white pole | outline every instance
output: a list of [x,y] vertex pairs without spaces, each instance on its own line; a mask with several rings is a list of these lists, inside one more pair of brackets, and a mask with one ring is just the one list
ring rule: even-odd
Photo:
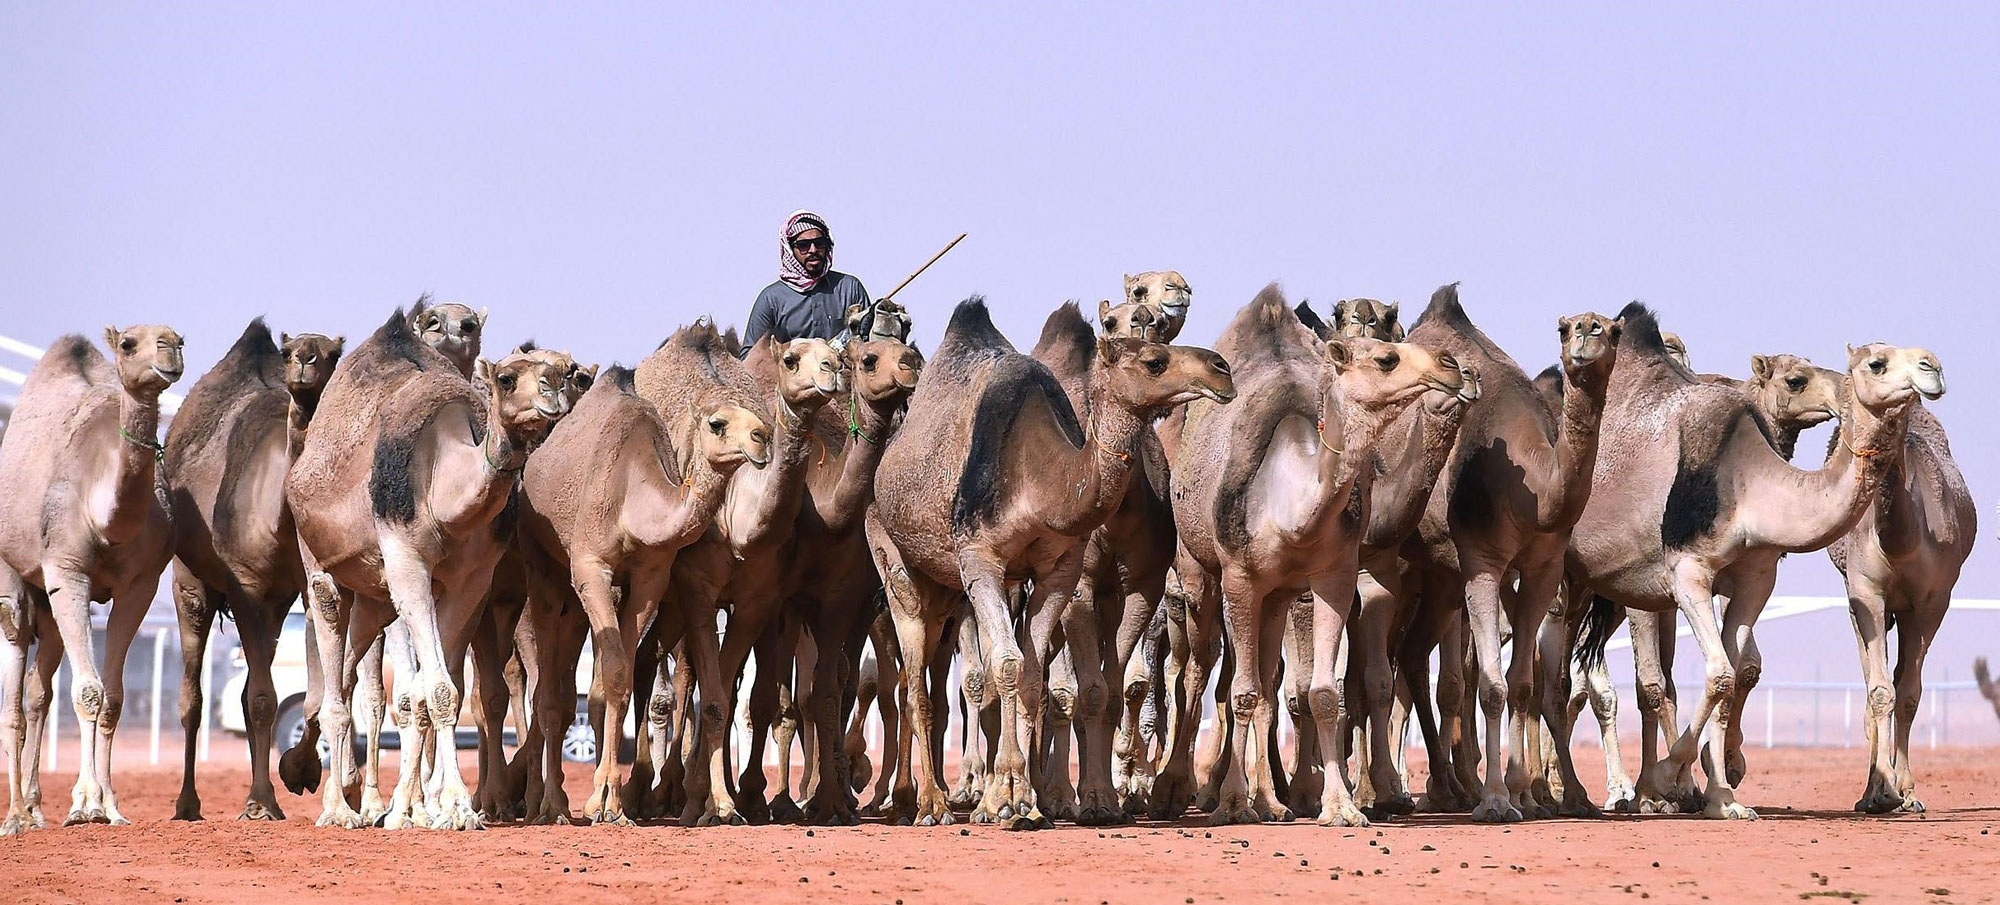
[[63,700],[61,692],[62,665],[60,661],[50,678],[48,716],[45,727],[47,748],[46,769],[52,771],[59,768],[59,754],[60,716],[62,712]]
[[[212,662],[219,620],[212,620],[203,652],[200,680],[204,711],[210,706],[209,702],[213,700],[213,677]],[[204,713],[198,724],[198,758],[205,763],[210,757],[210,734],[207,720]]]
[[150,763],[157,766],[160,761],[161,716],[164,649],[167,631],[163,628],[156,631],[154,635],[152,675],[150,746]]
[[1765,748],[1770,749],[1774,747],[1775,702],[1774,698],[1775,688],[1766,687],[1766,731]]
[[1928,737],[1928,747],[1934,750],[1938,744],[1939,710],[1938,695],[1933,695],[1931,701]]
[[1852,744],[1852,714],[1851,705],[1852,689],[1843,689],[1842,703],[1843,723],[1843,731],[1842,748],[1849,748]]

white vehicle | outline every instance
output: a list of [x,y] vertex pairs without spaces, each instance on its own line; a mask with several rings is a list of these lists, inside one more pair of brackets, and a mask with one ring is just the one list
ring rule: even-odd
[[[273,687],[279,703],[273,736],[279,753],[290,748],[303,737],[305,728],[304,705],[308,683],[305,637],[308,620],[303,612],[294,611],[286,615],[272,664]],[[243,700],[248,671],[241,647],[231,653],[231,674],[219,691],[217,726],[240,737],[248,735]],[[578,695],[577,716],[566,731],[560,748],[565,759],[573,762],[594,763],[597,755],[596,739],[588,724],[587,694]],[[458,748],[477,748],[477,727],[469,710],[461,716],[456,741]],[[593,666],[590,647],[587,641],[576,671],[578,689],[589,689]],[[385,718],[381,733],[382,747],[392,749],[400,746],[400,737],[392,721]],[[628,710],[624,738],[633,738],[633,712]],[[319,743],[322,762],[330,758],[330,745],[323,737]],[[504,730],[503,743],[515,744],[514,726]],[[384,681],[393,687],[393,670],[385,665]],[[366,743],[357,736],[356,745],[358,750]]]

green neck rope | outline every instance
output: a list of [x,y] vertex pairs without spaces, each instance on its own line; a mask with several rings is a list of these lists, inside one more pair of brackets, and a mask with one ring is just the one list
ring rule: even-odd
[[133,444],[150,450],[154,452],[157,465],[164,465],[165,448],[163,443],[134,436],[120,424],[119,432],[123,438]]

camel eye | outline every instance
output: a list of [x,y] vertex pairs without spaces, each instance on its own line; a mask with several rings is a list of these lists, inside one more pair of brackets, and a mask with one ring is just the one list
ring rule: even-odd
[[1795,375],[1787,378],[1785,382],[1787,387],[1793,392],[1801,392],[1807,386],[1807,379],[1801,376]]
[[1877,358],[1869,362],[1869,368],[1872,374],[1879,375],[1884,374],[1886,370],[1886,363],[1883,359]]
[[120,349],[127,354],[136,351],[137,341],[128,337],[120,340]]
[[787,353],[782,360],[785,367],[790,370],[796,370],[799,363],[799,358],[796,353]]
[[712,433],[718,436],[722,435],[726,429],[727,423],[725,419],[718,417],[710,419],[708,423],[709,428]]
[[1146,287],[1140,286],[1133,289],[1132,294],[1134,301],[1142,301],[1146,298],[1148,291]]
[[1167,360],[1162,356],[1149,356],[1142,360],[1144,366],[1149,373],[1155,376],[1163,374],[1167,367]]
[[1378,367],[1384,372],[1390,372],[1394,370],[1400,362],[1399,356],[1394,353],[1387,353],[1377,358]]
[[1559,336],[1566,340],[1569,336],[1571,332],[1571,325],[1567,322],[1563,322],[1559,324]]
[[879,355],[876,353],[869,353],[863,357],[862,362],[863,367],[871,372],[875,370],[879,361]]
[[496,376],[496,384],[504,390],[513,390],[517,384],[517,379],[515,375],[511,373],[502,373]]
[[474,319],[469,318],[461,321],[460,328],[462,333],[472,333],[478,328],[478,322]]

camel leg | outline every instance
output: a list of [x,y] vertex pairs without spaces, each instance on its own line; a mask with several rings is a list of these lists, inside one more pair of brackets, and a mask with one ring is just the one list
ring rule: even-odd
[[[1137,643],[1136,631],[1129,642],[1124,638],[1127,600],[1115,585],[1102,590],[1081,581],[1063,619],[1067,648],[1077,681],[1074,716],[1079,746],[1079,787],[1074,818],[1080,825],[1115,825],[1129,822],[1114,773],[1114,740],[1121,714],[1110,705],[1111,690],[1126,679],[1126,660]],[[1051,771],[1066,778],[1069,765],[1066,759],[1049,764]],[[1107,639],[1100,636],[1107,618],[1119,634]],[[1142,680],[1132,704],[1143,699],[1145,688]],[[1107,645],[1111,656],[1105,657]]]
[[[1348,720],[1342,700],[1342,686],[1348,666],[1339,655],[1342,638],[1355,605],[1357,574],[1352,564],[1342,564],[1313,580],[1311,652],[1309,663],[1299,666],[1310,670],[1309,703],[1319,750],[1331,753],[1334,763],[1324,771],[1318,821],[1321,826],[1368,827],[1369,820],[1355,804],[1345,771],[1337,768],[1343,763]],[[1393,782],[1377,788],[1378,794],[1386,795],[1393,786]],[[1385,756],[1378,759],[1385,766],[1390,760]]]
[[[1564,576],[1560,551],[1520,567],[1517,593],[1510,602],[1513,652],[1508,671],[1510,721],[1517,744],[1509,767],[1510,789],[1520,810],[1539,819],[1557,815],[1599,817],[1576,773],[1570,750],[1571,725],[1567,719],[1567,664],[1572,638],[1567,598],[1561,591]],[[1564,799],[1558,800],[1549,776],[1556,773]]]
[[686,648],[694,668],[699,699],[698,737],[693,740],[693,759],[686,764],[686,801],[681,824],[688,826],[740,825],[744,822],[728,789],[727,737],[733,705],[734,676],[725,684],[720,640],[715,631],[717,612],[713,590],[708,590],[689,602],[684,611]]
[[1339,755],[1322,751],[1311,707],[1311,684],[1315,668],[1313,622],[1316,609],[1311,593],[1288,603],[1283,643],[1286,677],[1284,703],[1292,717],[1296,733],[1296,743],[1293,771],[1287,790],[1288,806],[1300,817],[1318,817],[1324,791],[1325,773],[1329,766],[1338,769],[1340,765],[1327,763],[1330,755],[1337,761]]
[[[1083,547],[1079,544],[1036,572],[1033,587],[1028,596],[1022,620],[1023,640],[1015,694],[1001,697],[1003,725],[1001,759],[1008,757],[1008,744],[1019,754],[1042,751],[1049,666],[1056,652],[1055,640],[1079,579]],[[1012,793],[1012,829],[1047,828],[1053,821],[1041,811],[1037,790],[1049,784],[1047,774],[1058,767],[1067,775],[1067,755],[1059,766],[1051,766],[1046,759],[1021,757],[1020,772],[1025,782],[1015,781],[996,764],[995,775],[1002,781],[988,785],[989,801],[995,789]],[[1010,697],[1015,724],[1009,732],[1005,724],[1010,712]]]
[[904,709],[899,787],[906,782],[915,790],[907,812],[897,800],[896,822],[923,826],[950,825],[954,820],[939,781],[940,772],[933,760],[932,738],[936,731],[932,714],[937,700],[926,692],[927,667],[939,642],[949,607],[956,595],[907,570],[893,546],[884,541],[878,525],[871,517],[867,529],[883,584],[903,663],[901,701]]
[[661,657],[660,638],[662,625],[671,621],[656,618],[652,628],[635,646],[632,676],[635,713],[635,756],[620,794],[625,814],[633,820],[647,819],[658,815],[648,801],[659,775],[658,764],[667,749],[673,711],[671,680]]
[[[763,762],[767,743],[777,719],[783,698],[789,698],[796,637],[795,630],[781,614],[779,618],[771,620],[752,645],[757,661],[757,669],[747,704],[747,715],[749,744],[744,766],[737,780],[737,806],[739,811],[751,825],[765,825],[774,819],[766,794],[768,783]],[[789,750],[780,759],[785,771],[783,785],[789,786]],[[727,652],[730,639],[725,638],[725,670],[730,670],[732,661]],[[734,672],[741,682],[741,669]],[[730,636],[737,634],[732,623]]]
[[131,646],[158,587],[159,575],[140,577],[115,596],[107,621],[105,661],[102,677],[104,688],[104,703],[94,741],[98,749],[95,759],[101,806],[107,822],[113,825],[129,825],[130,821],[119,812],[111,777],[111,765],[116,731],[122,716],[126,662]]
[[[783,673],[778,677],[780,697],[777,718],[771,728],[772,742],[777,752],[779,790],[770,803],[774,822],[791,823],[804,818],[798,802],[808,800],[816,780],[816,765],[813,751],[816,732],[810,727],[801,733],[802,723],[806,720],[807,700],[812,693],[814,674],[818,667],[817,650],[810,637],[795,627],[789,632],[791,640],[789,682]],[[792,790],[792,751],[795,741],[799,748],[801,774],[796,796]],[[796,623],[795,619],[788,615],[787,622]]]
[[[318,792],[323,766],[318,755],[318,743],[321,736],[320,715],[327,683],[323,673],[319,642],[319,633],[314,624],[319,618],[320,606],[315,603],[312,574],[309,572],[302,600],[309,623],[304,634],[305,648],[306,686],[302,710],[304,729],[300,740],[280,755],[278,767],[279,778],[291,794],[300,795]],[[343,594],[328,579],[327,584],[328,593]]]
[[1915,784],[1909,749],[1910,735],[1921,704],[1923,663],[1949,604],[1949,591],[1943,591],[1916,603],[1913,610],[1899,615],[1896,629],[1899,643],[1899,654],[1895,672],[1896,689],[1894,778],[1896,791],[1900,799],[1898,810],[1907,813],[1922,813],[1926,806],[1915,796]]
[[[1713,731],[1717,722],[1712,720],[1718,705],[1726,700],[1733,688],[1734,673],[1713,608],[1712,577],[1689,564],[1683,564],[1675,572],[1673,589],[1682,617],[1686,619],[1704,658],[1705,681],[1701,696],[1689,726],[1680,732],[1665,758],[1653,769],[1655,787],[1671,781],[1672,777],[1693,764],[1700,754],[1704,734],[1708,734],[1711,748],[1720,751],[1722,737]],[[1704,813],[1710,816],[1737,819],[1755,818],[1754,812],[1734,802],[1726,777],[1718,772],[1710,778]]]
[[[315,569],[309,553],[307,559],[309,622],[315,635],[322,687],[318,721],[320,733],[331,744],[331,759],[327,767],[330,777],[321,783],[322,810],[316,825],[358,828],[369,824],[348,803],[343,786],[344,777],[352,772],[353,726],[349,707],[350,669],[347,660],[349,622],[355,606],[335,585],[330,576]],[[314,750],[302,742],[301,747]]]
[[619,789],[620,783],[618,751],[625,712],[631,701],[631,672],[638,632],[633,625],[636,606],[622,607],[624,595],[613,586],[611,570],[601,563],[580,559],[572,561],[571,580],[590,626],[595,665],[594,691],[601,691],[604,713],[599,729],[597,760],[583,814],[594,825],[631,826],[631,820],[624,815]]
[[1468,812],[1478,805],[1484,782],[1479,772],[1483,755],[1480,733],[1475,724],[1480,705],[1477,696],[1479,667],[1476,650],[1472,642],[1469,617],[1460,598],[1460,612],[1447,629],[1439,654],[1441,688],[1448,685],[1456,692],[1448,697],[1440,696],[1441,719],[1452,753],[1449,765],[1460,794],[1461,809]]
[[[505,664],[511,651],[511,625],[502,627],[504,603],[493,599],[484,609],[471,639],[471,654],[477,703],[474,713],[479,734],[477,761],[479,770],[473,797],[476,810],[489,822],[505,819],[511,812],[510,778],[504,751],[504,730],[510,703],[509,687],[505,677]],[[511,617],[518,618],[518,610]]]
[[[1003,563],[978,550],[970,549],[960,551],[960,570],[985,655],[991,691],[1000,705],[1001,727],[994,764],[974,819],[982,823],[1020,818],[1015,806],[1031,804],[1036,796],[1029,784],[1028,765],[1021,737],[1039,727],[1022,727],[1024,698],[1031,693],[1039,699],[1042,675],[1029,676],[1029,659],[1015,636]],[[1023,689],[1031,681],[1035,687],[1031,692]]]
[[[1077,722],[1080,682],[1070,646],[1066,644],[1049,660],[1045,690],[1045,711],[1036,751],[1031,755],[1036,762],[1038,801],[1048,819],[1076,821],[1078,812],[1077,790],[1068,769],[1072,756],[1071,735],[1085,731]],[[1088,750],[1088,739],[1078,744]]]
[[960,618],[955,620],[956,647],[962,672],[960,689],[961,735],[962,754],[958,782],[950,797],[954,809],[970,811],[976,809],[984,793],[985,782],[993,759],[992,741],[998,732],[998,709],[993,703],[986,658],[975,618]]
[[1886,592],[1877,584],[1851,572],[1847,579],[1851,618],[1859,651],[1866,693],[1863,721],[1869,752],[1869,767],[1863,795],[1854,806],[1855,811],[1866,813],[1890,813],[1901,805],[1902,799],[1895,786],[1894,759],[1890,734],[1896,699],[1887,658],[1888,633]]
[[1606,809],[1621,813],[1629,813],[1634,810],[1636,801],[1632,779],[1624,768],[1618,728],[1618,697],[1605,665],[1600,661],[1587,668],[1572,664],[1571,685],[1572,693],[1566,708],[1570,722],[1573,726],[1584,705],[1588,704],[1598,725],[1606,766]]
[[270,761],[273,749],[277,699],[271,672],[284,612],[261,601],[242,600],[234,607],[248,671],[243,704],[249,738],[251,769],[251,789],[239,819],[284,821],[285,816],[276,799],[270,771]]
[[[853,825],[859,823],[849,772],[853,769],[845,744],[842,706],[844,695],[843,673],[852,676],[845,640],[853,636],[854,607],[838,604],[821,606],[810,636],[800,644],[800,672],[801,716],[807,730],[802,736],[802,753],[806,760],[807,778],[812,781],[806,816],[812,822],[829,825]],[[806,795],[808,787],[802,783],[801,793]]]
[[1550,603],[1542,607],[1542,616],[1536,632],[1536,658],[1539,666],[1540,708],[1547,731],[1545,738],[1553,752],[1562,787],[1558,812],[1565,816],[1595,817],[1602,815],[1591,802],[1576,772],[1570,748],[1573,725],[1569,701],[1570,653],[1574,647],[1575,627],[1581,625],[1581,615],[1588,610],[1590,597],[1586,594],[1562,593],[1549,596]]
[[1664,756],[1661,745],[1670,744],[1678,728],[1676,692],[1671,678],[1676,612],[1655,612],[1626,610],[1634,658],[1635,682],[1642,721],[1641,768],[1635,786],[1636,810],[1641,813],[1699,812],[1700,798],[1686,769],[1669,778],[1668,784],[1655,786],[1656,778],[1665,775],[1655,769]]
[[1151,756],[1146,725],[1146,706],[1159,691],[1154,670],[1157,645],[1151,633],[1162,617],[1161,588],[1128,590],[1114,640],[1117,662],[1107,665],[1106,678],[1116,677],[1123,707],[1110,718],[1115,722],[1113,746],[1114,788],[1121,797],[1120,808],[1130,818],[1150,811],[1150,791],[1158,768]]
[[544,577],[540,568],[530,567],[530,579],[533,590],[515,640],[524,666],[525,694],[535,712],[520,755],[529,759],[524,795],[528,804],[527,822],[539,825],[565,825],[571,823],[566,793],[563,787],[564,771],[560,748],[562,738],[574,720],[576,700],[563,677],[566,669],[573,673],[573,661],[565,661],[565,638],[572,623],[579,620],[581,606],[567,599],[574,591]]
[[[870,782],[876,778],[874,760],[869,757],[866,736],[867,720],[874,710],[885,686],[881,683],[879,665],[872,651],[864,651],[857,668],[855,695],[852,710],[842,740],[842,747],[848,758],[852,790],[857,794],[867,790]],[[883,769],[890,769],[888,752],[896,747],[886,733],[884,737]]]
[[[1513,802],[1507,780],[1508,766],[1502,746],[1503,716],[1508,700],[1508,677],[1501,672],[1501,622],[1506,614],[1502,599],[1502,566],[1483,563],[1468,563],[1466,590],[1467,634],[1471,637],[1478,667],[1477,685],[1478,701],[1484,718],[1486,774],[1479,805],[1471,813],[1476,822],[1518,822],[1523,815]],[[1531,653],[1524,645],[1516,643],[1516,665],[1526,665]]]
[[4,636],[4,643],[0,643],[0,744],[4,742],[9,784],[9,808],[4,823],[0,823],[0,837],[17,835],[36,825],[28,807],[28,783],[29,762],[26,758],[28,711],[25,699],[28,654],[36,632],[37,604],[17,572],[0,563],[0,636]]
[[1229,649],[1234,655],[1229,684],[1230,760],[1223,773],[1218,803],[1210,817],[1210,824],[1258,823],[1267,818],[1258,810],[1269,784],[1269,767],[1260,752],[1266,739],[1257,715],[1266,698],[1261,665],[1263,659],[1278,660],[1286,611],[1280,605],[1276,614],[1267,614],[1266,592],[1252,585],[1240,571],[1226,566],[1222,581],[1222,608]]
[[[220,595],[212,595],[177,559],[174,563],[174,596],[181,646],[182,669],[179,699],[180,719],[184,737],[183,780],[173,820],[197,821],[202,819],[201,804],[195,781],[195,776],[200,728],[205,719],[207,706],[200,684],[201,664],[206,655],[208,635],[220,603]],[[264,660],[264,670],[268,679],[269,661]],[[246,660],[256,669],[255,661],[248,658],[246,648]]]
[[1458,690],[1448,684],[1447,678],[1456,680],[1456,670],[1449,668],[1449,656],[1440,656],[1440,667],[1435,697],[1430,682],[1430,655],[1446,631],[1453,614],[1437,600],[1437,594],[1428,594],[1414,601],[1413,620],[1396,652],[1398,670],[1425,745],[1428,774],[1427,788],[1417,807],[1424,812],[1441,812],[1457,809],[1463,798],[1453,784],[1452,754],[1436,708]]
[[[900,670],[901,656],[893,619],[885,606],[871,622],[869,631],[870,643],[874,650],[875,684],[875,706],[882,725],[882,747],[875,777],[875,788],[863,813],[874,817],[885,814],[892,802],[891,784],[908,773],[908,761],[903,759],[901,717],[903,706],[898,697],[902,681]],[[916,663],[911,668],[922,669],[924,664]],[[857,722],[863,716],[857,712]]]
[[72,793],[72,806],[64,825],[106,822],[96,764],[97,746],[94,741],[104,706],[104,685],[98,669],[89,619],[90,582],[87,576],[52,562],[44,564],[44,575],[49,591],[50,607],[72,670],[72,701],[80,730],[78,778]]
[[[426,825],[427,801],[422,788],[425,716],[415,681],[419,670],[405,623],[395,622],[377,628],[371,624],[365,629],[351,629],[356,647],[360,637],[379,631],[379,635],[356,660],[352,697],[354,710],[366,753],[360,785],[360,812],[364,818],[392,829]],[[384,665],[391,663],[398,680],[393,700],[393,721],[399,731],[399,777],[389,803],[383,803],[380,735],[384,713],[389,701]],[[375,606],[368,611],[385,611],[387,607]],[[354,622],[362,621],[362,612],[358,610]]]
[[1354,623],[1348,634],[1349,658],[1357,661],[1361,679],[1360,696],[1365,707],[1369,746],[1368,754],[1369,780],[1374,794],[1370,809],[1377,814],[1392,816],[1409,815],[1417,805],[1405,786],[1398,762],[1401,734],[1394,709],[1396,683],[1394,665],[1391,661],[1392,637],[1398,626],[1398,594],[1370,573],[1357,574],[1356,587],[1360,594]]
[[36,600],[37,614],[34,620],[36,648],[32,666],[26,677],[23,695],[27,727],[23,758],[26,766],[22,780],[30,828],[40,829],[46,826],[40,777],[40,760],[47,746],[48,718],[51,707],[56,705],[54,698],[54,678],[64,658],[64,647],[45,594],[35,598],[32,589],[29,594]]
[[[1230,768],[1235,750],[1234,734],[1235,730],[1230,690],[1232,676],[1236,673],[1237,651],[1228,641],[1227,630],[1219,627],[1214,642],[1218,649],[1216,665],[1209,673],[1215,677],[1212,692],[1213,731],[1200,737],[1195,754],[1194,770],[1196,785],[1194,808],[1211,814],[1219,805],[1225,774]],[[1222,619],[1218,608],[1218,622]]]
[[[1175,565],[1184,617],[1168,624],[1183,627],[1178,635],[1185,640],[1180,681],[1172,683],[1173,699],[1170,704],[1166,764],[1154,784],[1152,818],[1172,820],[1182,817],[1195,796],[1195,749],[1201,721],[1202,697],[1206,694],[1211,671],[1221,653],[1221,614],[1220,587],[1184,550]],[[1223,714],[1218,709],[1217,732],[1222,732]]]

